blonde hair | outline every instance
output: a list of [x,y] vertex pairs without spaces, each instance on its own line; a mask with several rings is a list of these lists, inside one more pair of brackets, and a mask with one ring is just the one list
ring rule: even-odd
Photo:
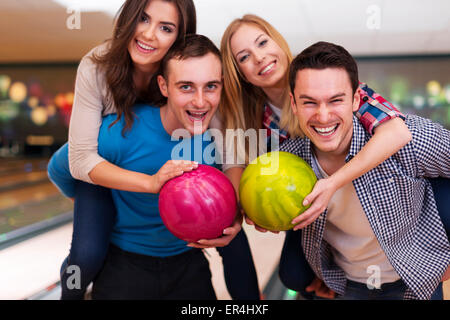
[[[219,108],[222,118],[224,130],[229,129],[262,129],[263,107],[267,100],[267,96],[262,89],[247,82],[240,71],[231,49],[231,39],[237,30],[244,24],[250,24],[255,26],[260,29],[273,39],[286,55],[289,65],[293,59],[290,49],[286,41],[280,33],[271,25],[263,19],[255,15],[248,14],[231,22],[223,34],[221,42],[221,50],[224,74],[224,85],[222,95],[222,99]],[[302,135],[296,116],[292,114],[290,105],[289,88],[289,70],[287,70],[284,79],[285,90],[284,102],[282,106],[282,114],[280,127],[287,130],[292,137],[298,136]]]

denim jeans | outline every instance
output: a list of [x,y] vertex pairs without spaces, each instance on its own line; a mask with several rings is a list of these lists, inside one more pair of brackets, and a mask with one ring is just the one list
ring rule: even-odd
[[439,213],[440,217],[442,221],[448,237],[450,236],[450,179],[443,178],[439,177],[440,178],[429,179],[432,186],[435,199]]
[[[336,298],[338,300],[402,300],[407,287],[402,280],[392,283],[386,284],[382,284],[380,289],[370,289],[364,284],[359,283],[348,280],[345,294]],[[443,294],[442,281],[433,294],[430,300],[443,300]]]
[[286,232],[286,235],[280,259],[279,270],[279,276],[281,281],[286,287],[299,293],[306,299],[310,299],[314,298],[314,294],[306,292],[305,289],[311,283],[315,277],[315,275],[308,263],[301,247],[301,242],[302,230],[294,231],[291,230]]
[[[108,250],[110,237],[115,220],[116,212],[110,189],[77,180],[75,187],[75,198],[72,242],[69,256],[64,261],[61,267],[61,274],[62,300],[82,300],[88,286],[102,269]],[[217,248],[222,258],[225,280],[229,292],[232,298],[238,300],[259,300],[259,290],[256,272],[248,241],[245,233],[242,229],[227,247]],[[80,288],[73,288],[72,271],[69,266],[78,266],[81,274]]]
[[[314,296],[306,292],[305,288],[311,283],[314,278],[314,274],[305,257],[301,245],[301,230],[297,231],[287,231],[285,240],[280,260],[279,271],[279,275],[282,282],[287,288],[294,290],[300,293],[304,298],[309,299],[314,298]],[[430,180],[432,186],[440,217],[448,236],[450,235],[450,179],[442,178],[435,178]],[[430,298],[433,300],[443,300],[442,282]]]
[[402,300],[407,287],[403,281],[401,280],[391,283],[382,284],[380,289],[369,289],[366,284],[347,280],[347,285],[346,289],[345,294],[336,297],[337,300]]
[[221,256],[224,270],[224,275],[227,288],[231,297],[235,300],[260,300],[260,294],[255,266],[253,260],[248,240],[243,228],[227,246],[215,248]]
[[[101,269],[105,259],[109,245],[109,241],[116,215],[116,210],[113,201],[110,189],[77,180],[75,186],[74,216],[72,242],[69,256],[64,261],[61,268],[61,276],[62,300],[83,300],[86,289]],[[72,274],[68,268],[71,266],[78,266],[81,274],[80,288],[74,288],[71,285],[71,278]]]

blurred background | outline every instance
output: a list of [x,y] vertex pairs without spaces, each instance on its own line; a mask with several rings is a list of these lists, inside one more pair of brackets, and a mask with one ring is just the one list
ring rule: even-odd
[[[78,63],[85,53],[111,36],[114,16],[124,0],[1,0],[0,6],[0,165],[0,299],[57,298],[59,266],[69,250],[72,228],[72,202],[62,196],[47,178],[46,168],[49,157],[66,141],[73,99],[74,82]],[[272,23],[287,40],[294,54],[316,41],[323,40],[343,45],[357,58],[360,70],[360,80],[366,83],[405,113],[414,113],[431,119],[450,129],[450,0],[323,0],[319,1],[305,0],[195,0],[198,19],[198,32],[208,36],[219,46],[222,33],[231,21],[247,13],[257,14]],[[293,298],[296,293],[280,290],[276,295],[276,269],[284,235],[260,234],[247,227],[262,290],[271,298]],[[214,283],[219,298],[226,299],[230,298],[223,283],[220,258],[214,250],[209,250]],[[267,249],[274,253],[267,257]]]

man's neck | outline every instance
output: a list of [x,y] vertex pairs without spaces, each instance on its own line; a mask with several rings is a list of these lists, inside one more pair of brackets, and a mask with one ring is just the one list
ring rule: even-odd
[[346,139],[337,150],[330,152],[326,152],[322,151],[317,148],[312,144],[311,147],[321,167],[329,176],[333,174],[346,164],[345,160],[350,150],[351,142],[352,135],[350,135],[350,139]]
[[315,155],[317,160],[319,163],[321,168],[330,176],[340,169],[342,167],[345,165],[345,161],[346,155],[333,155],[322,152],[319,150],[313,147],[313,151]]
[[173,131],[181,127],[174,118],[175,118],[174,115],[170,114],[170,110],[167,105],[167,104],[160,108],[160,112],[161,122],[166,132],[170,135],[172,135]]

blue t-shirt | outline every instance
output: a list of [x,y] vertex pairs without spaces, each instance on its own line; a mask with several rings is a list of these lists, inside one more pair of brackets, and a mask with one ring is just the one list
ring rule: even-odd
[[[132,109],[136,116],[132,128],[121,135],[125,122],[123,118],[109,129],[109,126],[117,119],[115,114],[105,116],[99,132],[98,145],[98,153],[106,160],[124,169],[153,175],[169,160],[183,159],[196,161],[200,163],[214,165],[215,148],[209,132],[194,137],[172,141],[171,137],[165,130],[161,122],[160,109],[146,105],[137,105]],[[140,254],[163,257],[175,255],[190,250],[185,241],[179,239],[170,233],[163,223],[158,211],[158,194],[130,192],[112,189],[112,195],[117,211],[117,215],[110,241],[123,250]],[[48,170],[53,182],[62,190],[68,190],[68,181],[74,181],[67,179],[67,175],[60,173],[68,170],[68,153],[62,149],[52,158],[59,157],[50,162]],[[65,169],[56,169],[53,165],[60,165],[65,163]],[[67,150],[67,145],[61,147]]]

